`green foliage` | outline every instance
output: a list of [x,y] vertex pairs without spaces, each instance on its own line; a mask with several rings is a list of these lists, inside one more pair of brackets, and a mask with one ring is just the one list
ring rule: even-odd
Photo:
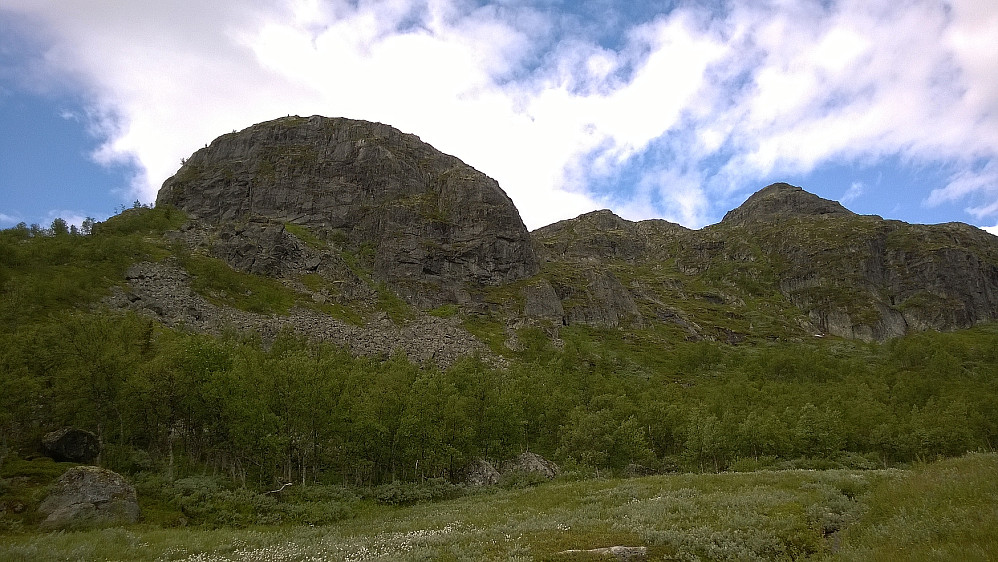
[[38,511],[38,507],[47,495],[51,485],[67,470],[75,464],[71,463],[58,463],[43,457],[24,459],[15,456],[0,464],[0,534],[7,532],[17,532],[30,530],[44,518]]
[[152,208],[136,207],[126,210],[104,222],[92,225],[93,233],[107,236],[135,234],[161,234],[169,230],[177,229],[188,221],[185,213],[169,205]]
[[397,324],[405,324],[412,320],[416,315],[416,311],[407,303],[386,285],[380,282],[375,285],[377,293],[377,305],[378,309],[388,314],[389,318]]
[[33,236],[28,229],[12,228],[0,232],[0,330],[15,330],[28,323],[78,307],[88,306],[108,294],[111,286],[120,282],[127,267],[138,260],[158,260],[168,254],[162,241],[146,239],[148,234],[155,234],[186,220],[181,212],[164,209],[139,209],[124,213],[94,226],[95,232],[89,236]]
[[216,304],[223,305],[261,314],[286,314],[295,303],[298,297],[295,292],[274,279],[237,271],[221,260],[195,253],[181,253],[180,258],[181,265],[193,276],[192,285],[195,291],[203,295]]
[[378,502],[389,505],[405,505],[422,502],[454,498],[462,494],[463,488],[449,482],[442,478],[433,478],[420,483],[406,482],[394,482],[377,487],[373,491],[373,495]]
[[965,456],[919,467],[911,473],[904,474],[875,486],[865,503],[868,511],[856,525],[844,528],[842,550],[833,558],[837,560],[959,560],[989,560],[998,557],[998,520],[995,516],[995,507],[998,503],[998,458],[993,454],[970,454]]
[[263,499],[228,488],[211,478],[188,479],[169,488],[182,497],[200,497],[207,503],[225,507],[233,518],[246,506],[284,518],[301,501],[346,501],[351,515],[319,528],[300,524],[216,529],[162,529],[145,524],[124,529],[70,533],[24,534],[0,538],[0,558],[23,560],[84,559],[175,560],[315,559],[344,560],[375,556],[390,560],[459,559],[475,560],[578,559],[556,554],[564,550],[624,545],[646,546],[649,559],[788,560],[989,559],[994,553],[994,520],[987,516],[993,503],[995,455],[978,455],[910,471],[796,471],[741,474],[682,474],[615,480],[558,481],[525,488],[514,487],[432,503],[417,502],[395,507],[361,500],[342,487],[299,488],[304,496]]
[[[499,463],[527,449],[587,473],[624,474],[638,465],[657,471],[700,471],[895,466],[991,448],[998,440],[998,327],[986,326],[950,333],[922,333],[877,345],[826,338],[800,341],[752,341],[736,346],[707,341],[687,341],[683,329],[661,325],[623,330],[577,326],[508,327],[497,316],[462,315],[463,325],[503,357],[501,366],[470,357],[446,369],[414,365],[401,356],[369,360],[285,332],[265,348],[258,340],[200,335],[167,328],[134,314],[112,313],[95,306],[136,260],[160,259],[171,252],[156,233],[185,221],[178,211],[138,208],[95,226],[90,236],[51,235],[22,226],[0,232],[0,350],[0,468],[34,448],[43,433],[70,423],[98,433],[104,443],[103,463],[127,474],[148,474],[144,507],[157,524],[222,526],[331,521],[355,513],[364,500],[309,497],[306,489],[344,484],[376,490],[383,504],[401,504],[453,497],[466,464],[480,457]],[[237,272],[216,259],[179,253],[199,292],[221,303],[263,313],[284,313],[293,306],[322,306],[276,281]],[[854,520],[842,498],[828,500],[830,514],[801,515],[828,533]],[[815,549],[812,531],[798,530],[763,550],[776,557]],[[714,533],[690,533],[655,539],[658,546],[696,544],[717,541],[723,552],[741,552]],[[416,312],[382,285],[379,306],[397,322],[406,322]],[[328,291],[320,276],[303,276],[301,282],[315,292]],[[537,483],[506,476],[503,485],[512,489]],[[290,492],[267,494],[277,482],[294,482]],[[363,252],[355,254],[355,267],[367,267]],[[452,306],[433,311],[443,317],[457,312]],[[21,493],[4,483],[4,495]],[[212,473],[211,483],[193,479]],[[823,487],[814,496],[832,497]]]
[[285,223],[284,226],[285,230],[301,240],[314,249],[323,250],[328,249],[328,245],[319,238],[310,230],[307,227],[293,223]]
[[426,312],[430,315],[441,318],[451,318],[459,313],[459,308],[453,304],[449,304],[447,305],[442,305]]
[[234,488],[215,478],[197,476],[169,482],[151,474],[141,474],[138,479],[137,488],[145,511],[151,511],[158,523],[168,526],[195,525],[213,528],[225,527],[236,528],[252,525],[327,525],[351,517],[358,497],[351,494],[341,494],[333,498],[321,489],[315,493],[303,492],[294,496],[255,492],[245,488]]

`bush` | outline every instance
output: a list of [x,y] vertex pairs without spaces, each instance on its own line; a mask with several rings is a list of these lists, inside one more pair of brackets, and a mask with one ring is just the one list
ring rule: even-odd
[[548,481],[544,475],[538,472],[534,472],[517,470],[512,470],[501,475],[499,483],[500,487],[506,489],[516,489],[532,487]]
[[380,503],[391,505],[405,505],[420,502],[431,501],[454,498],[462,495],[464,488],[458,485],[452,484],[442,478],[432,478],[420,483],[401,482],[397,481],[377,487],[373,490],[373,497]]

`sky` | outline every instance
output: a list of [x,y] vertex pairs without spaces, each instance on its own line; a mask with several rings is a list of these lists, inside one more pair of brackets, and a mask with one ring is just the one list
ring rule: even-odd
[[500,182],[530,229],[605,207],[628,219],[663,218],[695,229],[715,223],[755,191],[778,180],[792,183],[858,212],[916,223],[967,222],[998,234],[998,8],[996,0],[795,0],[725,1],[495,0],[0,0],[0,228],[22,222],[48,225],[56,216],[78,225],[86,216],[101,220],[136,201],[151,205],[159,188],[185,158],[220,135],[285,115],[339,116],[388,123],[458,157]]

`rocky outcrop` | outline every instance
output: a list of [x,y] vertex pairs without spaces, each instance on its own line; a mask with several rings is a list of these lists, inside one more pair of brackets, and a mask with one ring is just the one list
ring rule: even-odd
[[220,335],[230,331],[258,334],[265,343],[272,341],[283,330],[290,330],[317,341],[329,342],[343,347],[358,355],[386,357],[401,352],[415,363],[434,363],[445,368],[461,357],[478,354],[488,359],[489,351],[483,344],[461,327],[459,319],[421,315],[402,325],[396,324],[384,313],[361,326],[310,309],[298,307],[291,309],[287,315],[259,314],[217,305],[192,290],[190,275],[172,259],[161,263],[143,262],[132,266],[126,273],[128,289],[118,289],[105,301],[112,307],[130,310],[153,317],[167,325]]
[[630,293],[610,271],[601,269],[585,269],[581,271],[573,271],[569,277],[556,277],[552,279],[553,287],[565,310],[565,323],[613,327],[624,325],[642,325],[643,319]]
[[[964,224],[915,225],[852,213],[841,205],[787,184],[773,184],[750,196],[742,206],[728,213],[721,222],[695,232],[664,221],[629,222],[604,209],[550,225],[532,233],[538,254],[546,263],[544,271],[564,311],[564,323],[611,327],[669,323],[682,330],[686,339],[711,339],[736,343],[756,332],[760,324],[769,325],[770,338],[809,334],[826,334],[869,341],[881,341],[918,330],[963,328],[998,319],[998,238]],[[552,317],[555,311],[549,296],[541,288],[525,291],[527,317]],[[767,297],[776,294],[782,301]]]
[[998,319],[998,239],[979,229],[964,224],[916,225],[851,214],[834,217],[798,218],[792,221],[754,222],[727,229],[723,223],[715,229],[716,235],[729,241],[740,236],[754,241],[761,250],[755,259],[765,262],[775,275],[780,292],[792,303],[806,313],[816,332],[869,341],[879,341],[926,329],[956,329]]
[[536,273],[539,265],[516,207],[495,181],[457,159],[387,125],[347,119],[315,117],[289,117],[263,123],[220,137],[188,158],[177,174],[165,181],[156,203],[178,206],[192,218],[239,235],[213,243],[217,254],[230,259],[232,265],[271,272],[312,257],[289,245],[278,229],[240,227],[260,219],[279,224],[288,223],[304,227],[343,251],[369,254],[374,279],[386,282],[405,300],[425,308],[467,299],[464,284],[499,285],[523,279]]
[[39,505],[39,511],[48,517],[39,525],[42,530],[77,529],[107,527],[133,523],[139,519],[140,511],[134,487],[120,475],[107,469],[91,466],[77,466],[69,469],[58,479],[51,494]]
[[556,464],[535,453],[525,452],[515,458],[503,464],[502,474],[517,472],[527,474],[536,474],[548,479],[552,479],[560,474],[560,469]]
[[[916,330],[961,328],[998,319],[998,239],[967,225],[911,225],[853,213],[839,204],[785,183],[767,185],[725,216],[720,223],[695,231],[663,220],[628,221],[607,210],[595,211],[527,233],[513,204],[494,180],[408,134],[383,124],[315,116],[276,119],[225,135],[193,154],[162,188],[156,203],[178,206],[194,220],[169,237],[195,252],[213,256],[242,271],[278,278],[313,300],[349,309],[353,323],[297,308],[286,316],[266,318],[213,305],[217,298],[185,289],[158,297],[148,287],[190,286],[179,277],[159,286],[140,276],[130,278],[130,286],[111,299],[120,306],[153,312],[166,322],[219,332],[229,328],[269,332],[289,325],[316,338],[341,344],[358,353],[385,354],[402,350],[413,359],[445,362],[485,349],[461,327],[461,320],[480,315],[507,327],[507,348],[520,349],[516,331],[527,325],[544,329],[557,340],[558,326],[576,324],[615,329],[650,328],[662,337],[737,343],[753,338],[777,339],[829,334],[878,342]],[[441,319],[420,313],[417,320],[403,325],[383,318],[396,296],[423,313],[447,304]]]
[[100,444],[97,436],[90,432],[73,427],[65,427],[46,434],[42,439],[42,451],[48,456],[58,462],[70,462],[87,464],[92,463],[96,460],[100,452]]
[[769,222],[794,217],[812,217],[828,215],[854,215],[838,202],[824,199],[808,192],[799,187],[783,183],[774,183],[751,195],[741,206],[725,214],[721,222],[730,225],[739,225],[758,221]]
[[548,320],[558,324],[567,322],[563,305],[557,293],[548,280],[542,279],[537,282],[526,286],[524,290],[524,315],[529,318]]
[[464,483],[470,486],[491,486],[500,483],[500,474],[490,462],[484,459],[475,459],[465,468],[464,475]]
[[605,263],[609,261],[620,261],[632,263],[646,259],[660,259],[669,253],[663,251],[663,241],[684,236],[691,231],[681,226],[664,220],[628,221],[607,210],[600,210],[584,214],[574,219],[561,221],[531,232],[539,256],[546,261],[565,261],[579,264],[592,263]]

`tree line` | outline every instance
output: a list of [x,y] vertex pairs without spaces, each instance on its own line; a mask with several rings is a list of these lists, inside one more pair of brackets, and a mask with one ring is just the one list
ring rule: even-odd
[[0,232],[0,457],[32,452],[45,432],[70,424],[95,432],[103,444],[102,463],[121,472],[155,472],[174,478],[208,472],[227,476],[240,485],[262,488],[284,481],[369,485],[434,478],[460,479],[464,467],[476,457],[500,462],[528,449],[582,471],[681,470],[710,471],[790,464],[872,466],[963,454],[966,450],[993,449],[998,435],[998,326],[988,326],[952,333],[921,333],[880,344],[827,339],[732,345],[710,342],[671,342],[653,354],[622,342],[618,331],[573,326],[561,329],[562,345],[555,346],[541,329],[523,328],[517,335],[524,347],[500,367],[471,356],[448,368],[413,364],[402,356],[365,358],[285,332],[271,343],[240,334],[217,337],[171,329],[136,314],[107,311],[94,304],[133,260],[161,258],[168,250],[149,242],[149,234],[172,228],[180,218],[158,209],[95,225],[92,236],[31,236],[16,228]]

